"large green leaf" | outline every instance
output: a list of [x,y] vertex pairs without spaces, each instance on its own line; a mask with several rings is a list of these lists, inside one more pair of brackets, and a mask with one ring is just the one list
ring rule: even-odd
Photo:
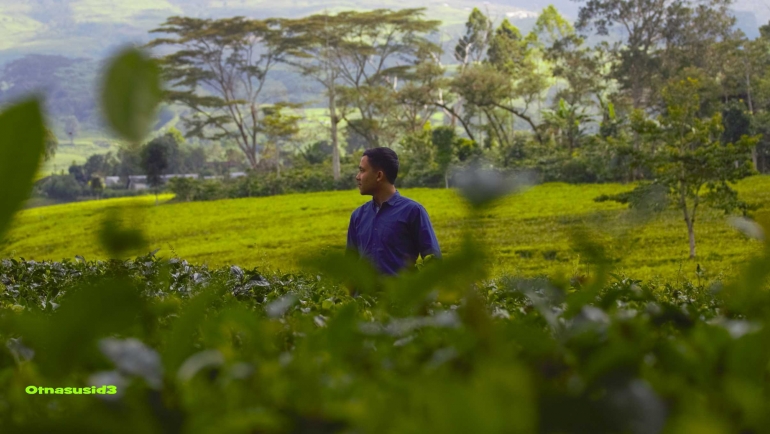
[[133,142],[139,142],[147,135],[156,115],[156,109],[162,98],[162,92],[160,82],[160,70],[155,61],[136,49],[131,48],[119,53],[110,63],[103,81],[102,100],[103,110],[110,125],[122,137]]
[[15,105],[4,111],[0,116],[0,187],[0,233],[0,240],[9,226],[13,214],[20,208],[30,192],[33,180],[43,155],[45,131],[39,103],[35,98]]

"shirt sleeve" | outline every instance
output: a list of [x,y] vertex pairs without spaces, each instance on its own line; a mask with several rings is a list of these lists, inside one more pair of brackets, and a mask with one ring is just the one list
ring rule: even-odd
[[412,221],[412,231],[416,234],[419,254],[424,258],[432,253],[437,258],[442,258],[439,245],[427,212],[424,207],[420,206],[418,208],[419,211],[416,218]]
[[346,253],[351,254],[358,254],[357,236],[354,218],[355,218],[355,211],[351,216],[347,236],[347,240]]

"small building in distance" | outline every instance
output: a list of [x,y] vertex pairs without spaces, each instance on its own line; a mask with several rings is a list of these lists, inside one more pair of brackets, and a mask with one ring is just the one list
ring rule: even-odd
[[120,178],[119,176],[106,176],[104,179],[104,186],[107,188],[113,187],[121,185]]
[[[131,190],[143,190],[149,188],[146,175],[130,175],[128,178],[127,188]],[[180,177],[192,179],[202,179],[207,180],[220,179],[224,179],[224,176],[218,175],[207,176],[201,177],[197,174],[167,174],[160,176],[164,184],[172,178],[176,178]],[[105,179],[105,187],[119,187],[122,183],[120,177],[116,176],[107,176]],[[247,176],[246,172],[241,171],[239,172],[231,172],[229,175],[230,178],[237,178]]]
[[[129,175],[128,189],[135,190],[143,190],[149,188],[146,175]],[[199,175],[197,174],[169,174],[165,175],[161,175],[161,178],[165,184],[169,179],[174,178],[181,177],[185,178],[198,179]]]

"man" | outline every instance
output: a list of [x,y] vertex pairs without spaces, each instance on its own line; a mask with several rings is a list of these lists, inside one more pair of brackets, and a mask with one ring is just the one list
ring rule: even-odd
[[401,196],[394,184],[397,177],[399,164],[397,154],[392,150],[384,146],[364,151],[356,178],[361,195],[372,195],[373,199],[356,209],[351,216],[347,238],[347,249],[369,259],[382,274],[396,275],[403,267],[413,267],[419,254],[424,258],[431,254],[438,258],[442,258],[437,239],[425,208],[414,200]]

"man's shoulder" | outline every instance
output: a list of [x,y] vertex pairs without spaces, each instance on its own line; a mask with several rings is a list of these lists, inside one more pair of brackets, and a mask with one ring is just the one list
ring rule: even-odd
[[399,203],[409,208],[418,207],[422,206],[420,203],[408,197],[401,195],[399,195],[400,201]]
[[408,214],[410,218],[416,218],[419,214],[425,210],[424,206],[418,202],[412,199],[407,197],[401,196],[401,200],[399,204],[404,213]]

